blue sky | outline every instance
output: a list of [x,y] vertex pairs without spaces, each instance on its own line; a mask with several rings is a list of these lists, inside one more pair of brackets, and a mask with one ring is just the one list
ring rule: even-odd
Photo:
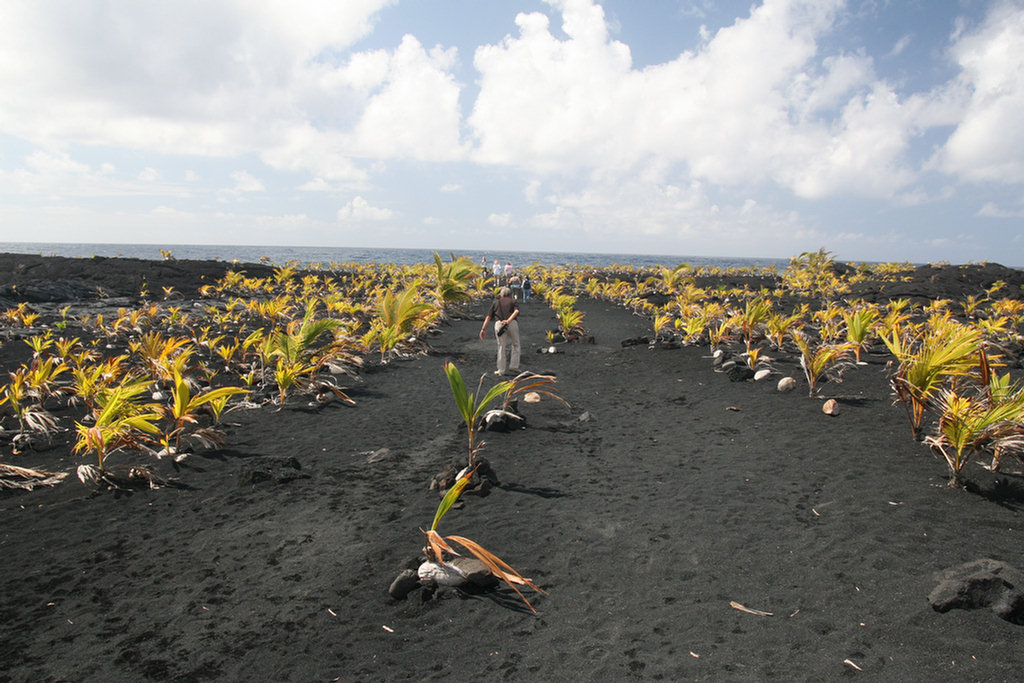
[[1024,267],[1024,0],[605,0],[320,0],[208,1],[7,0],[0,13],[0,241],[288,245],[785,257],[824,247],[846,261],[994,261]]

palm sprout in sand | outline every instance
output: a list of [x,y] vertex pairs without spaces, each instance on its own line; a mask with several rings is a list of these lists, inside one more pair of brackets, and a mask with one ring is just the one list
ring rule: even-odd
[[583,312],[571,307],[558,308],[556,314],[561,334],[566,341],[570,341],[577,338],[583,334],[584,328],[583,324],[584,316]]
[[895,331],[890,335],[881,334],[881,338],[895,357],[898,365],[890,380],[896,397],[905,406],[915,439],[920,438],[924,411],[930,401],[942,390],[947,379],[965,376],[977,367],[982,342],[980,330],[950,321],[937,326],[930,326],[913,338]]
[[522,372],[507,383],[508,387],[504,393],[502,410],[508,410],[512,400],[519,396],[524,396],[529,393],[533,393],[553,399],[564,406],[569,407],[569,403],[559,396],[554,387],[556,380],[553,375],[542,375],[529,372]]
[[166,337],[157,331],[151,331],[142,335],[138,341],[129,343],[129,347],[133,354],[139,357],[148,369],[153,378],[162,381],[170,381],[172,374],[172,366],[175,358],[184,352],[188,352],[190,344],[187,339],[176,337]]
[[235,387],[220,387],[197,394],[193,394],[190,384],[183,376],[179,368],[175,367],[172,371],[173,384],[171,404],[165,409],[170,425],[164,435],[163,442],[164,448],[171,454],[180,453],[183,436],[192,437],[207,447],[217,446],[223,443],[223,433],[213,427],[199,428],[188,432],[187,427],[198,422],[198,409],[208,404],[214,412],[215,416],[219,416],[231,396],[247,393],[246,389]]
[[[144,449],[149,436],[159,434],[160,430],[156,423],[162,417],[157,405],[139,402],[139,398],[147,392],[149,380],[128,380],[121,384],[101,390],[97,398],[97,405],[94,411],[92,424],[76,423],[77,439],[73,451],[77,453],[93,453],[97,459],[97,466],[83,465],[78,468],[78,476],[84,482],[96,483],[103,479],[109,481],[107,459],[111,454],[124,449],[135,450]],[[135,472],[135,468],[130,468],[129,473]]]
[[423,551],[428,561],[436,564],[448,571],[459,573],[446,559],[446,555],[460,556],[451,544],[456,544],[473,555],[485,565],[495,577],[503,581],[514,590],[532,612],[537,612],[518,587],[524,586],[540,593],[545,592],[520,574],[503,560],[476,542],[465,537],[453,535],[442,537],[437,530],[438,524],[458,499],[465,487],[469,484],[474,472],[474,468],[466,468],[459,476],[456,482],[447,492],[438,506],[430,529],[423,532],[426,538],[426,544]]
[[372,324],[370,330],[362,339],[367,346],[375,343],[379,346],[382,363],[386,360],[387,355],[394,352],[417,329],[428,322],[436,311],[430,304],[420,301],[417,286],[410,286],[397,294],[389,290],[384,292],[378,301],[377,308],[377,317]]
[[990,406],[995,407],[1006,405],[1012,406],[1011,413],[1017,413],[1005,422],[1000,424],[998,429],[993,431],[991,437],[992,461],[989,467],[992,471],[998,471],[1003,457],[1010,452],[1020,456],[1024,451],[1024,385],[1012,379],[1009,373],[1002,375],[992,372],[984,348],[981,353],[981,380],[984,386],[982,394]]
[[278,402],[281,407],[292,389],[300,389],[318,394],[332,394],[350,405],[355,402],[331,382],[317,379],[319,372],[325,366],[346,371],[360,362],[346,347],[347,340],[333,336],[328,340],[323,338],[334,333],[343,323],[339,320],[328,318],[317,319],[315,303],[310,302],[301,321],[291,321],[284,330],[275,330],[262,339],[260,350],[262,359],[275,361],[274,378],[278,388]]
[[767,337],[775,348],[781,350],[786,336],[790,335],[801,328],[806,314],[806,308],[800,308],[788,316],[776,312],[769,315],[765,321],[765,328]]
[[925,437],[925,442],[945,459],[951,473],[950,486],[961,487],[964,483],[962,471],[974,456],[986,445],[1015,434],[1024,415],[1024,394],[1017,392],[1013,399],[993,404],[981,398],[959,393],[950,389],[944,389],[939,393],[936,402],[940,415],[937,434]]
[[559,289],[554,289],[546,295],[549,305],[554,309],[562,337],[566,341],[571,341],[579,337],[584,331],[583,323],[584,313],[575,308],[576,297],[566,293]]
[[676,327],[686,344],[698,344],[709,323],[709,319],[702,313],[695,313],[684,319],[676,319]]
[[654,340],[656,343],[663,331],[664,330],[673,324],[674,316],[670,313],[662,311],[654,314],[653,321]]
[[856,363],[861,364],[861,350],[866,346],[878,323],[881,316],[876,307],[864,306],[842,313],[846,328],[846,340],[852,344]]
[[455,305],[470,300],[474,289],[474,281],[479,278],[478,267],[472,261],[465,257],[456,258],[453,254],[449,263],[444,263],[440,257],[435,251],[434,255],[435,269],[432,293],[440,309],[442,316],[447,316],[451,308]]
[[743,311],[733,318],[734,325],[740,330],[743,337],[746,349],[749,351],[755,338],[761,331],[772,312],[772,305],[771,301],[759,296],[746,302]]
[[834,381],[841,381],[842,372],[852,364],[850,344],[831,344],[827,343],[813,344],[803,333],[797,332],[791,335],[801,354],[800,362],[809,385],[809,396],[813,397],[816,393],[819,382],[823,379],[830,379]]
[[[57,426],[57,419],[45,409],[33,394],[29,377],[30,373],[27,368],[22,367],[13,372],[9,373],[10,381],[3,389],[0,398],[0,406],[7,405],[17,418],[19,427],[18,435],[22,436],[30,432],[37,432],[43,434],[49,434]],[[18,441],[15,440],[16,450]]]
[[449,361],[444,367],[456,406],[467,429],[468,462],[470,468],[476,465],[476,455],[484,444],[479,439],[481,419],[490,405],[501,396],[502,400],[501,410],[508,411],[513,399],[531,392],[553,399],[566,406],[570,405],[554,390],[555,378],[550,375],[540,375],[524,371],[512,379],[499,382],[489,388],[486,392],[482,392],[483,375],[478,385],[476,394],[469,392],[457,367]]
[[479,441],[479,426],[481,417],[491,403],[499,397],[512,389],[514,385],[512,381],[502,381],[497,383],[481,395],[483,378],[482,376],[476,394],[469,392],[457,367],[449,361],[444,367],[456,406],[465,424],[467,431],[468,461],[471,468],[475,465],[476,455],[479,450],[484,444]]

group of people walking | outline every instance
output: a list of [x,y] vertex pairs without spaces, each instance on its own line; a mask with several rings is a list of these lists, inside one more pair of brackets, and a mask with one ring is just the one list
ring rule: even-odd
[[[503,267],[496,258],[489,270],[490,274],[499,286],[508,287],[512,292],[512,296],[517,300],[528,301],[531,295],[532,285],[528,276],[519,277],[509,260]],[[481,262],[485,278],[488,274],[487,261],[484,257]]]

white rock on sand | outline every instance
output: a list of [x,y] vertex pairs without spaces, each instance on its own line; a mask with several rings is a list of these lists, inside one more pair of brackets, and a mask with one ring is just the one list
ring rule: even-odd
[[791,377],[783,377],[779,382],[776,389],[780,392],[785,392],[792,391],[796,386],[796,380]]

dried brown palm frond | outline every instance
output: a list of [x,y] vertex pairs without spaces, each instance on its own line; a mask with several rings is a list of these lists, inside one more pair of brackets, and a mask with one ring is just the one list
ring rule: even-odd
[[1012,426],[992,441],[993,451],[992,463],[987,467],[993,472],[999,471],[1006,456],[1012,456],[1024,462],[1024,425],[1017,424]]
[[20,467],[8,464],[0,463],[0,488],[20,489],[29,490],[41,486],[52,486],[61,482],[68,475],[64,473],[57,473]]
[[110,489],[123,490],[135,488],[144,483],[148,488],[155,489],[167,483],[148,466],[138,465],[131,465],[108,467],[102,471],[94,465],[82,465],[77,468],[77,476],[83,484],[94,486],[104,485]]
[[570,404],[559,395],[553,387],[556,381],[554,375],[543,375],[527,372],[521,373],[508,382],[508,387],[504,394],[502,410],[508,410],[511,400],[515,397],[532,392],[554,399],[569,409]]

